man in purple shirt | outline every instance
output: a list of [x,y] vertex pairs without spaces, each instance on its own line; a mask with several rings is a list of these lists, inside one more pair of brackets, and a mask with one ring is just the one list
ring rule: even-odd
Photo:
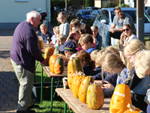
[[19,88],[18,106],[17,111],[16,113],[35,113],[35,111],[28,109],[33,105],[32,96],[32,90],[34,78],[35,66],[35,61],[37,60],[44,64],[45,64],[45,61],[38,46],[38,38],[36,34],[35,30],[38,26],[40,23],[41,17],[40,13],[39,13],[35,11],[31,11],[26,14],[26,21],[20,23],[16,28],[14,32],[13,39],[12,47],[10,53],[11,61],[16,75],[20,85]]

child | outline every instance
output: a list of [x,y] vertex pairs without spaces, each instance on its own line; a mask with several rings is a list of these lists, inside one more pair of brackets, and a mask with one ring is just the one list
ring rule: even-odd
[[50,43],[52,34],[48,32],[48,28],[46,24],[41,24],[40,27],[41,35],[44,42],[45,43]]
[[70,23],[70,33],[71,33],[77,30],[80,30],[80,26],[81,26],[80,20],[76,19],[72,19]]
[[62,36],[63,35],[67,37],[69,34],[69,23],[67,23],[67,14],[64,12],[60,12],[57,17],[57,21],[60,23],[59,28],[59,32]]
[[51,36],[51,40],[52,40],[50,44],[54,46],[55,45],[57,41],[57,37],[59,36],[59,26],[54,26],[53,29],[53,33],[54,33],[52,37]]
[[78,41],[80,38],[80,34],[78,30],[74,31],[73,32],[68,35],[70,36],[68,36],[66,41],[70,41],[70,40],[74,42],[75,43],[77,48],[75,49],[78,51],[82,49],[79,44]]
[[76,47],[76,43],[71,40],[67,41],[64,43],[64,52],[65,56],[69,59],[71,56],[72,55],[77,52]]
[[83,50],[79,50],[81,51],[78,51],[76,56],[80,59],[81,63],[82,66],[84,71],[85,75],[91,75],[91,76],[95,74],[94,69],[95,65],[93,61],[91,59],[90,54]]
[[91,29],[93,33],[93,42],[95,46],[96,49],[101,49],[102,43],[102,37],[99,35],[98,28],[97,26],[92,26]]
[[81,24],[80,29],[80,33],[83,34],[91,34],[92,36],[92,31],[89,25],[87,24]]
[[112,53],[108,52],[105,52],[105,56],[101,65],[102,65],[102,69],[104,72],[102,73],[106,76],[105,77],[103,85],[104,93],[105,95],[110,97],[112,94],[114,90],[114,88],[116,84],[117,76],[122,70],[125,66],[121,60],[119,55],[117,54]]
[[79,40],[79,44],[81,45],[82,49],[86,51],[86,52],[90,54],[90,53],[95,50],[97,49],[93,47],[94,43],[93,45],[93,40],[92,35],[88,34],[85,34],[81,35],[81,36]]
[[64,54],[63,48],[64,46],[65,40],[66,42],[66,37],[62,35],[60,35],[57,37],[57,41],[55,45],[55,52],[53,53],[57,53]]

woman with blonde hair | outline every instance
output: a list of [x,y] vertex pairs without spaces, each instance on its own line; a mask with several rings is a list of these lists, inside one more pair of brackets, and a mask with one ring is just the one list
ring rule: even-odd
[[145,46],[143,42],[142,42],[138,39],[134,39],[129,42],[128,43],[126,47],[125,47],[123,51],[124,51],[124,54],[125,56],[132,55],[136,54],[138,51],[145,49]]
[[139,108],[145,112],[146,111],[146,107],[147,105],[144,101],[145,93],[146,95],[147,85],[143,83],[149,83],[145,81],[147,80],[141,79],[137,76],[137,75],[135,71],[135,67],[134,63],[135,61],[136,55],[142,51],[144,49],[145,49],[144,43],[137,39],[134,39],[129,42],[128,43],[125,47],[123,51],[123,54],[125,58],[126,62],[126,64],[127,68],[124,68],[120,74],[117,79],[117,84],[128,84],[130,87],[132,91],[132,101],[133,105],[137,107],[138,108]]
[[[139,78],[144,78],[144,83],[143,81],[145,87],[146,86],[147,86],[145,91],[147,90],[146,96],[145,98],[145,102],[148,104],[147,109],[147,113],[150,113],[150,75],[149,77],[150,73],[150,50],[142,50],[144,51],[140,51],[135,57],[135,65],[134,63],[136,73]],[[143,85],[143,84],[141,84],[139,85]]]
[[150,50],[142,50],[144,51],[140,51],[140,52],[136,54],[135,58],[135,62],[134,65],[136,73],[139,78],[143,78],[147,75],[150,75]]

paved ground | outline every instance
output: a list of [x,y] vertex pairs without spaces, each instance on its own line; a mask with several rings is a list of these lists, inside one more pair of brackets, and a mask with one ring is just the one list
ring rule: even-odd
[[15,113],[15,110],[17,105],[18,89],[18,84],[12,67],[10,61],[9,52],[11,45],[12,36],[10,35],[12,35],[12,31],[0,30],[0,113]]

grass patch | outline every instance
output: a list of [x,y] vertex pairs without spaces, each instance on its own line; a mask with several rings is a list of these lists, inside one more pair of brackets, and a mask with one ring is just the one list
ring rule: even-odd
[[[40,83],[42,74],[42,67],[40,63],[38,62],[36,62],[36,70],[35,83]],[[48,77],[47,76],[43,71],[43,82],[50,82],[50,78]]]
[[[38,113],[50,113],[50,109],[51,103],[48,101],[43,101],[40,103],[36,105],[39,105],[39,108],[33,109]],[[53,109],[52,113],[63,113],[64,112],[63,109],[65,103],[62,101],[54,101],[53,104]]]
[[[55,93],[53,104],[53,109],[52,113],[64,113],[64,106],[65,102],[59,97],[57,95],[55,92],[55,87],[63,87],[61,85],[62,79],[60,78],[56,79],[54,79],[54,88],[53,93]],[[44,100],[41,102],[40,103],[36,103],[37,106],[38,104],[39,108],[35,108],[34,110],[38,113],[50,113],[50,108],[51,104],[50,99],[50,89],[48,89],[44,88],[43,91],[43,98]],[[38,84],[36,83],[40,84],[41,80],[42,72],[42,67],[40,63],[38,62],[36,62],[36,68],[35,83]],[[48,77],[47,76],[44,72],[43,74],[43,81],[44,85],[45,83],[47,84],[48,82],[50,88],[50,78]],[[38,95],[40,101],[40,89],[38,89]],[[67,113],[71,113],[72,111],[73,110],[68,110]],[[47,97],[45,100],[44,98],[46,95]]]

